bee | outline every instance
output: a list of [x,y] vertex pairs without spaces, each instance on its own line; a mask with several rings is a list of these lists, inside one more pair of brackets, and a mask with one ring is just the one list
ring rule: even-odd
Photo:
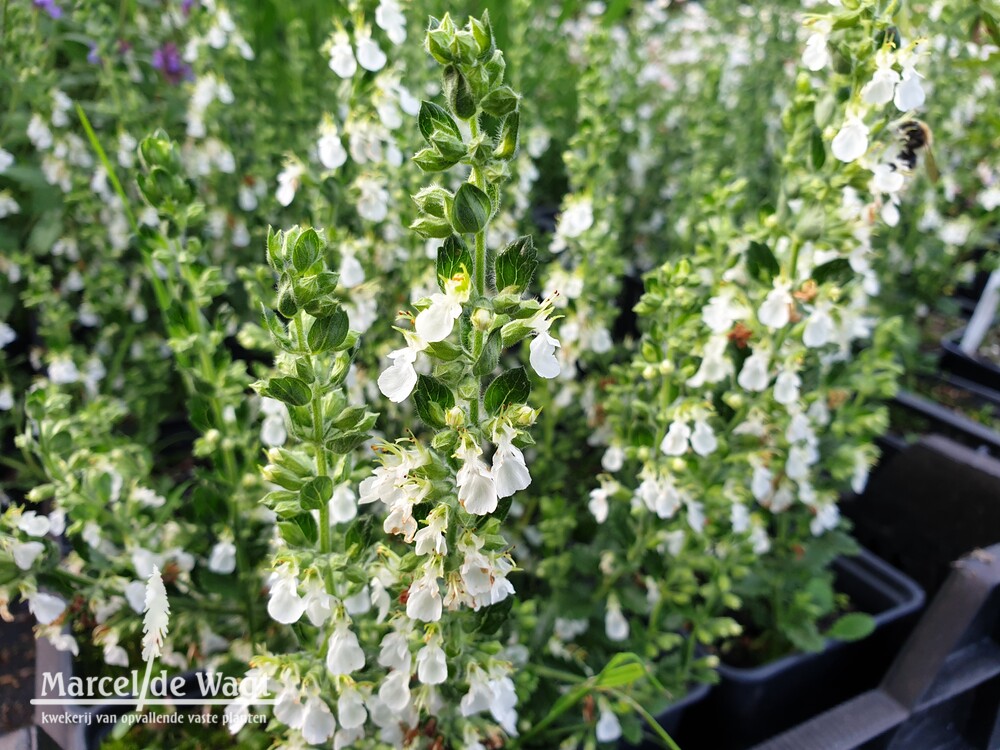
[[935,182],[940,177],[932,151],[933,137],[932,131],[927,124],[919,120],[914,119],[903,122],[898,129],[902,143],[898,158],[899,163],[908,170],[913,170],[917,163],[919,152],[924,151],[925,163],[930,179]]

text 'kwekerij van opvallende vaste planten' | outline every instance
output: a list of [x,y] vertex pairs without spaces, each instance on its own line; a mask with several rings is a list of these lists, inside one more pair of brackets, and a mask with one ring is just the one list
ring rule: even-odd
[[[0,388],[0,612],[10,628],[32,628],[41,648],[71,654],[74,672],[39,672],[47,714],[66,703],[116,701],[134,716],[217,716],[217,727],[194,721],[110,721],[88,747],[407,748],[474,750],[611,747],[644,741],[671,748],[727,722],[706,703],[680,723],[681,711],[719,678],[720,663],[744,669],[869,638],[881,620],[845,586],[836,564],[861,550],[840,510],[843,495],[864,492],[899,384],[919,389],[936,366],[928,346],[962,316],[955,294],[995,269],[1000,180],[996,141],[1000,32],[995,4],[850,0],[560,3],[361,0],[292,3],[195,0],[108,5],[42,0],[3,4],[0,20]],[[994,314],[986,294],[962,349],[988,358]]]

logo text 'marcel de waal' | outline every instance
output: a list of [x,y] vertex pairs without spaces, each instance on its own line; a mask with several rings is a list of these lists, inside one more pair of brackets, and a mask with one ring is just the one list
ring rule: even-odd
[[[162,699],[206,698],[210,697],[236,699],[241,695],[241,684],[243,694],[266,692],[266,684],[259,686],[246,684],[254,678],[238,678],[216,673],[198,672],[194,674],[195,679],[178,675],[170,676],[164,670],[151,678],[146,693],[149,697]],[[138,671],[132,670],[131,674],[116,677],[108,676],[66,676],[63,672],[43,673],[40,698],[128,698],[138,695],[142,689],[143,675]],[[264,688],[257,692],[256,687]]]

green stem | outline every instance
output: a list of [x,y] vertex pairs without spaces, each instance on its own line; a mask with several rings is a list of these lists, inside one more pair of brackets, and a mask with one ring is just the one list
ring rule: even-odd
[[620,697],[624,699],[648,724],[652,730],[662,742],[667,747],[671,750],[682,750],[666,731],[661,727],[657,721],[638,701],[624,693],[615,693]]
[[[323,437],[322,394],[316,382],[311,387],[310,411],[312,420],[314,449],[317,468],[317,476],[328,476],[328,462]],[[323,555],[329,555],[332,551],[332,542],[330,528],[330,513],[328,504],[323,504],[319,510],[319,517],[320,550]],[[293,318],[298,345],[304,356],[309,357],[301,312]],[[332,581],[327,580],[332,594]]]

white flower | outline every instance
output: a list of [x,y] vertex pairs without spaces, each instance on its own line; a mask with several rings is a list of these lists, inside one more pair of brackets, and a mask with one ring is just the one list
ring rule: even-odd
[[688,450],[688,441],[691,435],[691,428],[684,422],[675,419],[670,425],[668,430],[660,444],[660,449],[665,455],[678,456],[683,455]]
[[593,489],[590,493],[590,500],[587,507],[594,516],[598,523],[604,523],[609,515],[609,497],[615,493],[619,488],[618,483],[613,480],[604,479],[601,483],[600,487]]
[[406,614],[411,619],[426,622],[435,622],[441,619],[442,605],[437,577],[432,574],[426,574],[421,578],[416,580],[410,587],[406,607]]
[[549,334],[547,330],[538,332],[529,345],[529,361],[532,367],[539,376],[548,379],[556,378],[559,374],[561,367],[555,355],[555,349],[561,346],[560,342]]
[[733,362],[725,355],[728,344],[728,337],[724,334],[719,334],[711,337],[704,347],[703,358],[698,370],[692,377],[687,380],[687,385],[693,388],[699,388],[706,384],[717,383],[729,376],[733,370]]
[[349,483],[342,483],[335,488],[331,499],[329,502],[330,518],[332,523],[346,523],[354,519],[357,515],[357,498]]
[[357,65],[350,42],[349,38],[345,32],[339,31],[333,35],[329,53],[330,55],[329,67],[339,77],[345,79],[353,77],[357,69]]
[[790,284],[776,280],[773,288],[768,294],[757,313],[758,320],[764,325],[772,329],[781,328],[788,324],[790,317],[790,307],[793,303],[793,299],[790,293]]
[[875,106],[883,106],[892,100],[895,89],[900,77],[894,68],[894,55],[888,50],[882,49],[876,55],[877,68],[872,78],[862,89],[861,94],[864,102]]
[[20,213],[21,207],[11,195],[9,191],[3,190],[5,191],[0,191],[0,220],[9,216]]
[[3,174],[11,166],[15,163],[15,157],[10,153],[0,146],[0,174]]
[[798,401],[800,393],[801,379],[796,373],[790,370],[782,370],[777,377],[774,386],[774,397],[777,402],[783,405],[788,405]]
[[417,676],[419,681],[426,685],[435,685],[444,683],[448,676],[448,670],[445,652],[439,645],[431,643],[425,646],[417,653]]
[[856,456],[854,470],[851,483],[852,490],[857,494],[863,493],[867,484],[870,468],[867,458],[864,453],[859,452]]
[[904,184],[904,174],[899,170],[894,168],[894,164],[880,163],[873,170],[873,176],[870,186],[872,192],[893,194],[899,192],[902,188]]
[[620,723],[617,717],[606,701],[601,700],[599,718],[595,728],[596,738],[599,742],[604,743],[615,742],[620,739],[622,735],[622,731]]
[[414,365],[418,349],[408,346],[393,351],[388,355],[393,364],[380,374],[377,383],[381,393],[395,403],[400,403],[408,397],[417,383],[418,378]]
[[36,511],[25,511],[21,516],[18,522],[18,528],[29,536],[41,537],[47,535],[52,527],[47,516],[37,514]]
[[145,584],[139,580],[134,580],[125,585],[123,592],[126,599],[131,609],[139,615],[143,612],[145,597]]
[[816,348],[823,346],[832,340],[835,332],[835,325],[829,313],[828,305],[817,305],[806,321],[803,333],[803,342],[807,347]]
[[447,554],[448,547],[445,535],[447,528],[447,514],[445,506],[439,506],[443,509],[439,511],[432,511],[427,518],[427,525],[414,535],[415,544],[414,552],[418,555],[436,554],[443,556]]
[[129,658],[128,653],[119,643],[117,635],[111,633],[103,644],[103,657],[106,664],[110,666],[129,667]]
[[339,268],[340,282],[345,288],[352,288],[359,285],[365,281],[365,273],[362,265],[354,254],[347,252],[342,252],[341,261]]
[[0,411],[8,411],[12,409],[14,404],[13,388],[9,385],[0,386]]
[[144,507],[157,508],[162,507],[166,502],[166,498],[149,488],[138,486],[131,491],[130,495],[131,499],[137,502]]
[[492,472],[480,458],[481,450],[473,441],[464,441],[454,454],[464,462],[456,475],[458,501],[469,514],[484,515],[495,511],[498,503],[498,491]]
[[330,637],[326,660],[326,665],[330,674],[337,676],[350,674],[365,667],[365,655],[359,644],[356,634],[351,630],[347,622],[342,620],[338,622],[334,631]]
[[701,456],[707,456],[714,452],[718,445],[718,441],[710,425],[704,420],[699,420],[695,422],[695,426],[690,439],[691,446],[696,453]]
[[4,322],[0,321],[0,350],[17,339],[16,333],[13,328]]
[[318,156],[321,163],[327,170],[335,170],[342,166],[347,161],[347,152],[344,147],[336,127],[327,120],[321,128],[321,133],[317,144]]
[[744,363],[737,380],[739,386],[748,391],[762,391],[766,388],[770,380],[769,371],[769,354],[765,351],[758,351],[749,356]]
[[[378,662],[380,666],[409,673],[411,665],[411,657],[408,642],[408,632],[401,630],[394,630],[384,636],[381,642]],[[408,621],[398,621],[397,626],[402,623]]]
[[362,176],[356,180],[355,184],[360,194],[357,205],[358,214],[362,218],[372,222],[382,222],[388,214],[389,193],[382,183],[372,177]]
[[142,650],[142,659],[147,662],[161,655],[163,644],[168,628],[170,610],[167,596],[159,569],[155,565],[146,585],[143,627]]
[[208,567],[210,571],[218,574],[227,575],[232,573],[236,567],[236,547],[232,542],[226,541],[220,541],[214,545],[211,551],[208,563]]
[[714,333],[727,333],[732,327],[735,321],[746,316],[747,312],[746,308],[734,301],[733,297],[735,292],[731,289],[726,289],[720,294],[711,298],[702,311],[702,320]]
[[830,61],[830,57],[827,47],[827,36],[825,33],[815,32],[808,37],[802,57],[803,64],[810,70],[814,72],[818,72],[827,66]]
[[895,95],[893,100],[896,107],[901,111],[909,111],[922,107],[926,98],[919,76],[912,65],[906,65],[903,70],[902,79],[896,88]]
[[840,518],[839,509],[835,503],[830,503],[817,509],[816,514],[810,522],[810,531],[815,536],[820,536],[826,531],[834,529],[838,525]]
[[763,465],[755,465],[751,481],[751,491],[757,501],[762,502],[772,495],[774,478],[771,471]]
[[37,112],[31,116],[26,132],[27,136],[36,149],[44,151],[50,148],[53,143],[53,137],[51,131],[46,124],[42,117]]
[[303,713],[301,731],[304,739],[310,744],[317,745],[326,743],[336,730],[336,721],[326,703],[317,696],[312,696],[307,702]]
[[282,566],[279,570],[274,573],[270,589],[270,596],[268,604],[268,614],[276,621],[283,624],[292,624],[300,619],[305,610],[306,604],[297,592],[298,583],[297,579],[286,566]]
[[505,423],[498,434],[494,435],[494,440],[497,444],[492,463],[492,474],[495,484],[498,498],[508,497],[519,491],[526,489],[531,484],[531,478],[522,451],[512,443],[516,433]]
[[614,473],[618,471],[623,467],[625,458],[625,451],[620,445],[610,445],[606,450],[602,457],[601,464],[605,471]]
[[304,720],[305,710],[301,692],[295,683],[287,683],[276,696],[275,701],[274,714],[275,718],[293,729],[301,729]]
[[832,141],[832,154],[839,160],[846,163],[854,162],[868,151],[868,138],[869,130],[858,116],[854,115],[848,118]]
[[361,67],[371,72],[376,72],[382,69],[386,65],[387,57],[376,42],[371,37],[369,32],[366,30],[363,32],[359,32],[356,42],[357,60]]
[[608,601],[605,617],[605,631],[608,638],[613,641],[618,642],[624,641],[629,637],[630,631],[629,623],[623,614],[618,599],[612,595]]
[[378,695],[382,702],[389,708],[397,712],[403,712],[409,705],[411,696],[409,687],[410,675],[408,671],[394,670],[382,681]]
[[63,612],[66,608],[66,603],[61,597],[40,592],[28,596],[29,611],[33,614],[38,622],[43,625],[48,625],[53,623]]
[[297,162],[289,162],[277,176],[278,186],[275,197],[279,204],[288,207],[294,199],[302,176],[305,172],[304,166]]
[[332,605],[335,600],[326,590],[324,583],[316,577],[309,577],[305,584],[306,593],[303,599],[305,606],[305,613],[313,626],[319,627],[329,619],[332,613]]
[[51,362],[48,369],[49,379],[55,384],[63,385],[75,383],[80,379],[79,372],[74,362],[67,357],[60,357]]
[[367,714],[362,695],[357,689],[350,687],[345,687],[338,698],[337,707],[337,716],[341,726],[348,729],[362,727],[367,719]]
[[35,561],[44,551],[45,547],[43,543],[35,541],[23,542],[14,541],[11,551],[14,562],[19,569],[27,571],[31,568]]
[[399,3],[395,0],[381,0],[375,11],[375,22],[386,34],[392,43],[397,45],[402,44],[406,38],[406,19],[400,9]]
[[470,288],[469,277],[465,274],[460,274],[445,282],[445,292],[431,295],[431,304],[417,315],[414,323],[417,334],[424,340],[430,343],[442,341],[450,335],[455,321],[462,315],[463,303],[469,300]]
[[557,232],[560,236],[566,238],[575,238],[580,236],[593,225],[594,219],[592,201],[586,197],[574,198],[559,217]]

